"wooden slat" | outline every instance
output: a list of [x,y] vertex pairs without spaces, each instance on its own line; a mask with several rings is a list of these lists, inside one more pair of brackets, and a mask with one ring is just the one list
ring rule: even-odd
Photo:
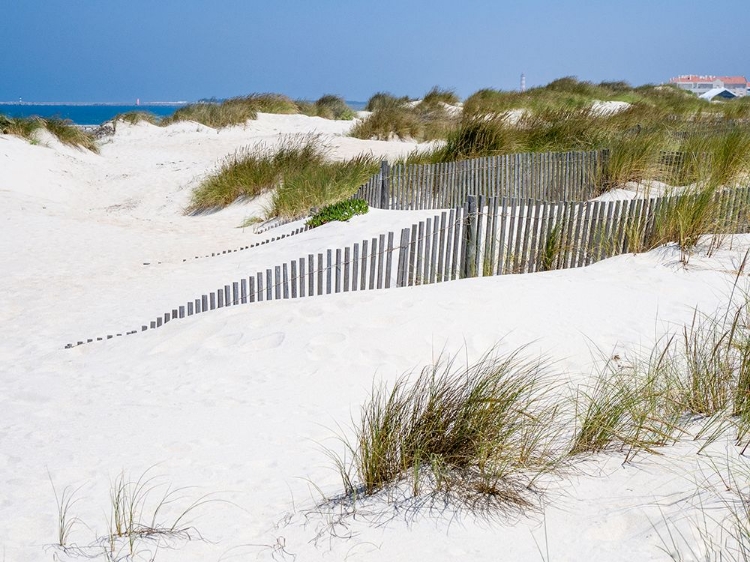
[[288,265],[289,264],[285,263],[282,265],[283,273],[282,277],[283,279],[283,299],[289,299],[290,297],[289,276]]
[[367,288],[368,270],[367,266],[369,257],[368,250],[368,241],[363,239],[362,245],[362,249],[360,281],[360,290],[366,290]]
[[324,257],[323,253],[317,253],[317,295],[324,295],[324,278],[325,268]]
[[306,297],[306,261],[304,257],[298,258],[299,266],[299,297]]
[[447,281],[452,279],[451,271],[453,266],[452,263],[453,235],[456,217],[454,208],[449,210],[447,222],[446,240],[445,261],[443,275],[443,281]]
[[351,253],[351,249],[347,246],[344,250],[343,275],[343,291],[347,293],[350,289],[350,273]]
[[416,257],[416,268],[414,280],[414,284],[419,285],[423,283],[423,261],[424,243],[425,223],[421,220],[418,224]]
[[[326,252],[325,279],[325,294],[332,294],[333,290],[333,271],[334,267],[333,256],[333,249],[327,249]],[[383,199],[383,193],[381,190],[381,202]],[[382,185],[381,188],[382,191]]]
[[[441,283],[444,279],[446,255],[445,250],[445,243],[447,232],[447,212],[442,212],[440,216],[439,237],[439,249],[436,270],[436,281]],[[437,236],[435,238],[437,241]]]
[[359,266],[360,256],[359,251],[360,247],[359,243],[354,243],[352,253],[352,272],[351,287],[351,291],[357,291],[359,287]]
[[378,258],[378,254],[380,247],[378,244],[378,239],[373,237],[371,241],[370,264],[370,270],[369,289],[372,290],[376,288],[376,279]]
[[335,249],[335,293],[341,293],[342,277],[342,253],[341,249]]
[[430,259],[432,247],[431,243],[432,231],[432,218],[427,218],[425,222],[424,241],[424,250],[423,269],[419,272],[423,283],[426,284],[430,283]]
[[394,239],[394,232],[389,232],[387,236],[387,247],[386,254],[385,277],[384,288],[391,288],[392,260],[393,249]]

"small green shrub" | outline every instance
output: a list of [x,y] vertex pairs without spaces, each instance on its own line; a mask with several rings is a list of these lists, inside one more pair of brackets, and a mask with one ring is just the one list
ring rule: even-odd
[[334,221],[339,221],[344,222],[356,215],[366,214],[370,208],[365,200],[357,199],[351,199],[325,206],[312,216],[307,222],[307,226],[316,227]]

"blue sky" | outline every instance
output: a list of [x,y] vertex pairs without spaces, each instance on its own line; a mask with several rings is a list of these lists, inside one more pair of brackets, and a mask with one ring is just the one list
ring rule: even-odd
[[523,71],[529,86],[544,84],[557,77],[574,75],[586,80],[626,80],[633,84],[664,81],[673,75],[685,73],[750,74],[750,0],[695,1],[691,0],[571,1],[381,0],[377,2],[318,0],[5,0],[2,10],[3,30],[0,39],[0,100],[71,101],[193,100],[213,96],[222,97],[269,91],[312,99],[331,92],[353,100],[365,100],[376,91],[385,90],[401,95],[420,95],[434,85],[453,88],[463,97],[482,87],[516,89]]

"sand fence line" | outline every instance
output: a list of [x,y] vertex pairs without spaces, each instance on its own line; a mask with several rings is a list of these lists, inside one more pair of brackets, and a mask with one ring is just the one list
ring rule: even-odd
[[[237,248],[214,252],[201,256],[195,256],[192,258],[183,258],[182,263],[189,261],[208,258],[211,257],[217,257],[254,248],[273,242],[288,238],[305,232],[313,228],[305,223],[305,225],[285,234],[245,246]],[[155,265],[151,262],[143,262],[143,266]],[[156,265],[159,265],[163,262],[156,262]]]
[[[231,306],[369,290],[398,288],[478,277],[530,273],[587,266],[606,258],[647,248],[656,235],[657,218],[679,198],[694,195],[672,195],[642,199],[599,201],[544,201],[529,199],[469,195],[463,206],[447,210],[402,229],[398,239],[393,231],[340,248],[331,248],[252,273],[168,310],[136,329],[66,344],[66,348],[159,328],[172,321]],[[721,190],[714,195],[724,232],[750,233],[750,187]]]

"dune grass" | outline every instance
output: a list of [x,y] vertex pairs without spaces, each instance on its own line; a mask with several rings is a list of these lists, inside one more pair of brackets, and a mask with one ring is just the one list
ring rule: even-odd
[[34,140],[34,132],[45,127],[45,121],[41,118],[37,117],[13,118],[0,114],[0,133],[5,134],[18,136],[30,141]]
[[747,448],[750,434],[750,338],[748,298],[736,289],[747,262],[747,256],[740,268],[726,309],[707,316],[696,313],[691,324],[658,340],[646,354],[635,351],[630,359],[617,356],[599,362],[600,367],[591,382],[578,385],[567,399],[565,385],[550,382],[568,378],[552,373],[546,360],[526,361],[522,348],[502,357],[492,351],[472,366],[458,367],[454,361],[439,361],[415,376],[403,376],[390,385],[375,385],[353,425],[350,438],[343,438],[346,456],[331,454],[344,486],[344,497],[356,502],[367,496],[398,497],[438,497],[473,510],[531,508],[527,494],[542,473],[560,473],[583,459],[605,452],[622,454],[626,463],[643,453],[657,454],[683,438],[703,441],[700,451],[729,429],[736,431],[736,445]]
[[412,100],[407,96],[398,97],[388,92],[378,92],[370,97],[365,107],[365,111],[374,112],[385,108],[402,107],[406,105]]
[[263,145],[243,148],[224,159],[215,173],[206,178],[194,192],[187,212],[194,213],[224,207],[242,197],[251,198],[274,189],[270,216],[295,217],[306,215],[311,209],[341,200],[351,195],[377,171],[379,163],[372,157],[362,155],[343,161],[330,161],[318,136],[287,136],[275,147]]
[[[377,93],[367,105],[374,113],[353,129],[351,135],[360,138],[432,140],[441,139],[446,142],[429,151],[416,153],[405,159],[407,163],[441,163],[480,157],[529,152],[560,152],[608,149],[609,163],[598,180],[603,191],[632,182],[656,180],[673,185],[704,183],[727,186],[750,179],[750,126],[745,109],[750,103],[708,103],[677,87],[648,85],[634,88],[623,82],[588,83],[567,77],[524,92],[506,92],[488,89],[478,91],[465,101],[461,116],[445,114],[444,100],[454,100],[447,91],[435,89],[417,103],[385,93]],[[630,104],[610,113],[596,107],[596,101],[620,101]],[[432,111],[444,112],[431,121]]]
[[543,362],[524,360],[518,352],[505,356],[490,353],[474,365],[459,369],[453,361],[444,361],[423,370],[412,383],[402,376],[391,388],[376,386],[368,403],[363,407],[350,450],[351,464],[338,459],[337,463],[347,495],[369,495],[406,481],[414,496],[443,494],[475,508],[486,503],[490,507],[526,507],[530,505],[527,497],[537,475],[552,470],[560,458],[555,443],[556,408],[548,402],[546,366]]
[[369,99],[365,109],[373,114],[356,124],[349,135],[357,138],[385,140],[396,139],[426,141],[444,138],[457,122],[457,118],[445,106],[458,103],[458,98],[453,91],[434,87],[420,100],[411,100],[407,97],[397,97],[387,92],[378,92]]
[[153,113],[146,111],[132,111],[130,112],[122,113],[115,116],[112,120],[115,126],[117,122],[122,121],[133,125],[142,122],[146,122],[155,125],[159,124],[160,120],[158,116]]
[[69,120],[54,117],[50,118],[43,118],[34,116],[22,118],[12,118],[0,114],[0,134],[6,134],[15,135],[34,143],[36,142],[35,133],[44,129],[48,131],[64,144],[98,153],[98,147],[93,136],[76,126]]
[[248,121],[256,119],[258,113],[291,114],[303,114],[322,117],[328,119],[353,119],[355,115],[342,98],[334,95],[324,95],[315,102],[295,101],[283,94],[269,93],[257,93],[244,96],[231,98],[218,102],[211,102],[191,104],[178,109],[174,114],[161,120],[160,124],[165,126],[182,121],[194,121],[213,128],[221,128],[244,124]]

